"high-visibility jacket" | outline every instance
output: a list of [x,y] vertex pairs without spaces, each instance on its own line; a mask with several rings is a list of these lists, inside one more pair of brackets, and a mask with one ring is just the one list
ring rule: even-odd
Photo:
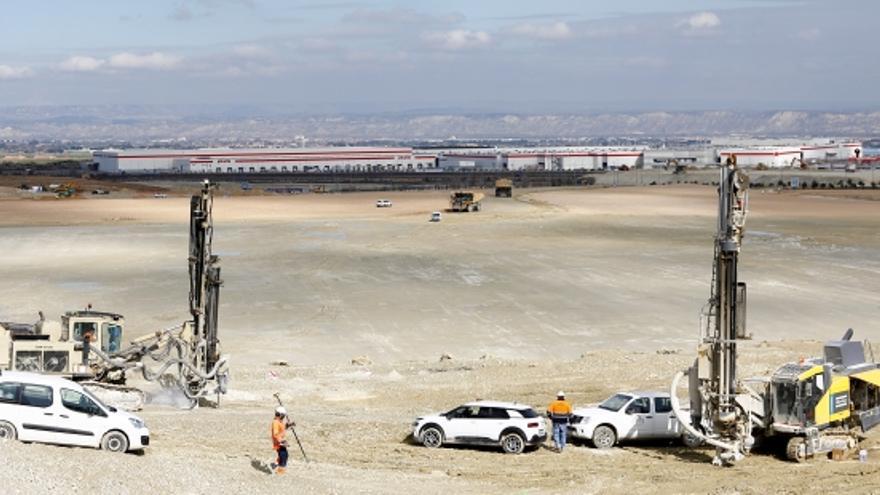
[[548,406],[547,411],[550,417],[553,422],[567,422],[572,412],[572,404],[563,399],[557,399]]
[[285,440],[286,432],[286,426],[282,418],[275,417],[272,423],[271,430],[271,435],[273,443],[273,450],[279,450]]

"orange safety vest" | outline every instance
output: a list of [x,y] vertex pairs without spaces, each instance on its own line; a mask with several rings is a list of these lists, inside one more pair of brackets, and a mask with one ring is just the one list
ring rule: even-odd
[[572,406],[568,401],[564,400],[555,400],[548,406],[547,411],[553,416],[569,416],[572,412]]
[[275,418],[272,423],[271,430],[271,435],[273,443],[273,449],[277,451],[281,448],[282,444],[285,440],[286,427],[283,420],[280,418]]

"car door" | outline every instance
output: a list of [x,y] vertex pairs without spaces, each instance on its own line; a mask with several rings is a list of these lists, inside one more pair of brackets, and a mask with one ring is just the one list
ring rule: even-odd
[[60,404],[57,408],[59,434],[64,436],[65,442],[72,445],[89,446],[98,446],[100,439],[107,428],[107,414],[97,404],[84,394],[78,391],[61,387],[59,390]]
[[627,437],[629,439],[643,439],[652,438],[652,425],[651,421],[653,417],[651,410],[651,403],[649,398],[645,397],[635,397],[626,407],[625,414],[634,420],[634,424]]
[[672,411],[671,398],[661,396],[652,398],[653,412],[653,418],[650,419],[653,438],[678,438],[681,434],[681,428],[679,422]]
[[473,438],[476,432],[476,421],[475,417],[479,414],[479,407],[475,406],[463,406],[456,409],[447,416],[448,420],[447,426],[444,430],[447,439],[453,439],[456,441],[467,441]]
[[475,422],[475,435],[488,442],[498,441],[502,430],[510,423],[510,415],[506,409],[493,407],[481,407]]
[[15,382],[2,382],[0,385],[0,420],[11,422],[16,429],[19,437],[21,436],[21,424],[23,419],[28,416],[26,409],[21,406],[20,399],[22,384]]
[[41,385],[22,383],[19,404],[16,409],[21,422],[21,427],[18,433],[20,440],[47,443],[61,443],[55,431],[57,427],[54,407],[55,399],[52,387]]

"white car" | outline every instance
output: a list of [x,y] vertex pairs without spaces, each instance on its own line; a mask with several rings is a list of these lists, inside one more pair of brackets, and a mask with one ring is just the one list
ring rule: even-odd
[[485,445],[499,446],[505,453],[520,454],[527,447],[541,445],[546,439],[546,431],[545,422],[531,406],[508,402],[484,401],[476,401],[459,406],[447,412],[417,418],[413,424],[413,438],[426,447],[437,448],[444,444]]
[[595,407],[574,409],[568,429],[569,434],[572,438],[590,441],[597,449],[611,448],[621,440],[654,439],[681,439],[687,446],[699,445],[699,440],[686,433],[673,413],[669,394],[660,392],[637,392],[633,393],[617,393]]
[[138,417],[104,404],[77,383],[59,377],[26,372],[1,372],[0,377],[0,439],[100,448],[115,452],[122,452],[142,450],[149,445],[150,435],[143,421]]
[[433,212],[432,213],[430,219],[431,222],[440,222],[442,218],[442,216],[441,212],[437,211]]
[[392,207],[392,201],[387,199],[381,199],[376,201],[376,207],[380,208],[387,207]]

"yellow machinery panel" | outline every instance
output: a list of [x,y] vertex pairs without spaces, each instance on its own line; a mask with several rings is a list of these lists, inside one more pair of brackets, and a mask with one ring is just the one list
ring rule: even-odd
[[832,422],[839,421],[849,418],[850,414],[850,398],[849,394],[850,386],[850,381],[848,376],[838,376],[832,378],[832,382],[817,405],[815,411],[815,421],[817,426],[821,426]]
[[880,369],[875,369],[869,371],[858,373],[851,375],[852,377],[860,380],[874,385],[880,388]]

